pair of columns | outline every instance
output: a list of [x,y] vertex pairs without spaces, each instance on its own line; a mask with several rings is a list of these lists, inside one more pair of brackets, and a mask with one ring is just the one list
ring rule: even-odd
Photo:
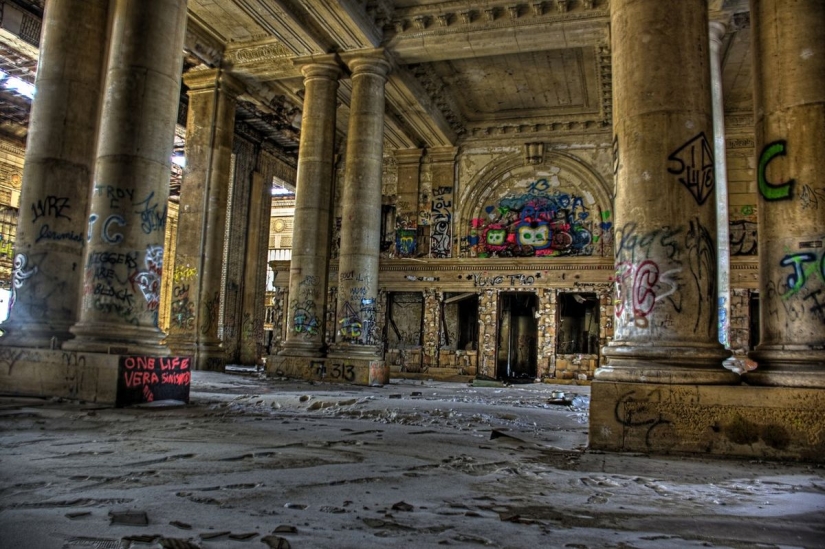
[[326,353],[325,334],[333,188],[333,162],[338,81],[343,73],[342,60],[351,72],[352,87],[342,199],[342,213],[335,348],[329,353],[350,357],[376,358],[381,352],[376,316],[380,243],[382,163],[383,159],[384,90],[390,66],[380,49],[341,55],[316,56],[299,60],[304,77],[305,91],[297,175],[295,225],[302,230],[295,230],[289,280],[288,331],[282,354],[289,356],[322,356]]
[[[610,364],[599,369],[594,377],[603,381],[693,384],[720,384],[736,382],[738,376],[720,367],[728,353],[717,340],[718,293],[717,210],[713,196],[717,180],[718,154],[714,154],[714,134],[711,93],[707,0],[664,0],[653,2],[612,0],[611,7],[616,185],[616,328],[614,340],[604,349]],[[819,0],[751,0],[754,100],[759,208],[761,343],[751,355],[759,363],[758,369],[747,375],[748,382],[769,385],[825,387],[825,181],[825,150],[820,144],[825,125],[825,44],[820,33],[825,21],[825,5]]]
[[0,344],[33,347],[57,347],[80,351],[168,355],[158,323],[171,152],[179,99],[181,56],[186,25],[186,0],[144,0],[137,2],[98,0],[65,0],[50,3],[45,15],[36,90],[30,122],[13,277],[14,302]]

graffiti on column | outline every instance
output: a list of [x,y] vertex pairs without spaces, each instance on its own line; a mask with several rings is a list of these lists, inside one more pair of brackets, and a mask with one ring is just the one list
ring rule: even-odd
[[687,188],[699,205],[703,205],[714,189],[714,161],[712,149],[704,132],[702,132],[680,147],[668,157],[668,162],[674,164],[667,169],[669,173],[679,176],[678,180]]
[[13,262],[12,285],[12,293],[10,302],[10,306],[13,307],[16,301],[17,291],[24,287],[27,281],[38,272],[38,267],[34,266],[30,268],[27,268],[28,262],[28,257],[24,254],[21,253],[16,255]]
[[[625,324],[644,329],[650,328],[652,314],[658,303],[665,302],[669,304],[669,309],[676,313],[681,313],[683,308],[681,290],[683,266],[680,256],[684,249],[680,241],[685,229],[665,227],[640,235],[635,222],[629,222],[617,231],[616,274],[615,278],[616,288],[615,314],[617,318],[624,319]],[[668,328],[673,319],[663,315],[659,322],[658,328]]]
[[[693,332],[699,331],[705,301],[711,296],[716,296],[718,280],[715,274],[717,263],[716,240],[697,218],[690,220],[685,242],[688,253],[690,271],[696,286],[697,294],[700,298],[696,300],[697,314]],[[716,322],[707,325],[708,335],[712,335]]]
[[314,298],[318,281],[317,276],[305,276],[299,283],[298,296],[290,300],[290,306],[292,314],[293,330],[298,334],[304,334],[304,337],[308,339],[318,334],[319,326],[319,321],[317,317],[317,306]]
[[220,297],[219,292],[214,292],[213,296],[207,299],[204,310],[204,321],[201,327],[201,334],[208,334],[213,328],[217,327],[220,303]]
[[452,210],[452,199],[453,187],[439,187],[433,190],[433,197],[430,221],[431,227],[431,242],[430,251],[433,257],[440,258],[447,258],[451,256],[451,248],[452,232],[451,228]]
[[82,235],[71,230],[67,231],[56,231],[47,221],[53,221],[59,224],[60,220],[64,219],[70,222],[71,218],[69,215],[71,208],[70,199],[66,197],[61,197],[52,195],[48,195],[43,198],[35,201],[31,203],[32,223],[40,223],[39,230],[35,243],[38,243],[44,240],[57,241],[63,241],[68,240],[82,244]]
[[143,296],[147,303],[147,309],[153,313],[156,326],[160,299],[160,291],[163,266],[163,253],[164,251],[162,246],[151,245],[147,247],[144,262],[146,270],[134,273],[130,280],[134,291],[135,285]]
[[764,147],[760,155],[757,174],[758,187],[761,195],[768,201],[773,201],[791,198],[795,181],[791,179],[783,183],[774,183],[769,181],[766,174],[768,165],[778,157],[786,155],[786,142],[783,140],[772,142]]
[[140,217],[142,230],[146,235],[156,231],[162,232],[165,230],[168,206],[164,204],[161,210],[159,201],[154,198],[155,192],[151,191],[145,200],[133,204],[141,209],[134,210]]
[[559,182],[553,183],[547,179],[540,179],[531,183],[523,194],[509,193],[494,204],[485,206],[486,218],[471,219],[467,242],[470,255],[482,258],[499,257],[521,257],[594,255],[594,245],[608,238],[612,232],[609,211],[586,205],[586,198],[554,188]]
[[67,214],[71,207],[69,198],[65,197],[60,197],[52,195],[48,195],[42,199],[37,200],[31,204],[32,218],[32,224],[44,217],[71,220]]
[[195,306],[189,297],[190,288],[190,284],[181,284],[175,286],[173,290],[173,300],[171,303],[171,321],[174,326],[183,330],[193,330],[195,319]]

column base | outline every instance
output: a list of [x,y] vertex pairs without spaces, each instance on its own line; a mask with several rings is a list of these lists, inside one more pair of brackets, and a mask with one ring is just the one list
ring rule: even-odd
[[825,392],[818,389],[737,386],[675,385],[594,381],[591,386],[589,445],[592,450],[651,453],[696,454],[765,459],[798,460],[821,462],[825,459],[825,414]]
[[795,387],[825,388],[825,350],[813,349],[809,346],[797,345],[784,345],[770,346],[760,345],[753,351],[749,353],[749,357],[758,363],[757,369],[747,373],[744,378],[748,384],[755,385]]
[[319,346],[316,342],[286,341],[276,355],[283,356],[292,356],[307,357],[320,358],[325,356],[324,348]]
[[61,326],[50,325],[45,327],[43,323],[20,323],[8,322],[0,325],[1,336],[0,337],[0,346],[11,346],[32,348],[55,349],[62,348],[60,344],[75,337],[69,330],[72,324]]
[[267,373],[283,377],[302,379],[306,380],[347,383],[355,385],[376,386],[382,386],[390,382],[390,367],[382,360],[349,358],[345,359],[304,357],[300,356],[286,356],[279,354],[267,356],[266,367]]
[[374,345],[363,345],[341,342],[337,342],[329,346],[327,356],[332,359],[341,359],[343,360],[351,358],[358,359],[370,359],[374,360],[383,358],[382,348]]
[[63,343],[62,348],[69,351],[103,353],[124,355],[163,356],[170,356],[170,350],[162,341],[166,335],[157,328],[138,327],[134,326],[124,327],[95,323],[78,323],[69,329],[76,337]]
[[597,369],[594,374],[594,379],[605,381],[639,383],[684,384],[730,384],[739,382],[739,375],[723,367],[722,362],[732,354],[718,343],[703,345],[669,345],[660,343],[653,346],[607,345],[602,352],[609,360],[608,364]]

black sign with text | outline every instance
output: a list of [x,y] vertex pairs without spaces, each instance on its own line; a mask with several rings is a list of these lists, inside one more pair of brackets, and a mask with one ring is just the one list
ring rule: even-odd
[[154,402],[164,400],[173,400],[188,403],[189,399],[191,375],[190,371],[191,357],[121,356],[119,362],[116,406],[121,407]]

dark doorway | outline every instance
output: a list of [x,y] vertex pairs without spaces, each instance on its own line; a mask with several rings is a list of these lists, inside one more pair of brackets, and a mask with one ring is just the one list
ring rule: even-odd
[[558,294],[557,354],[598,354],[599,338],[599,302],[595,293],[562,293]]
[[534,381],[537,374],[537,322],[535,317],[537,306],[537,295],[530,293],[502,293],[500,297],[499,334],[497,358],[497,377],[514,381]]
[[748,307],[749,309],[749,350],[753,350],[760,344],[760,303],[759,292],[750,292]]
[[444,328],[442,348],[470,351],[478,348],[478,293],[459,293],[447,292],[445,295],[442,321]]

